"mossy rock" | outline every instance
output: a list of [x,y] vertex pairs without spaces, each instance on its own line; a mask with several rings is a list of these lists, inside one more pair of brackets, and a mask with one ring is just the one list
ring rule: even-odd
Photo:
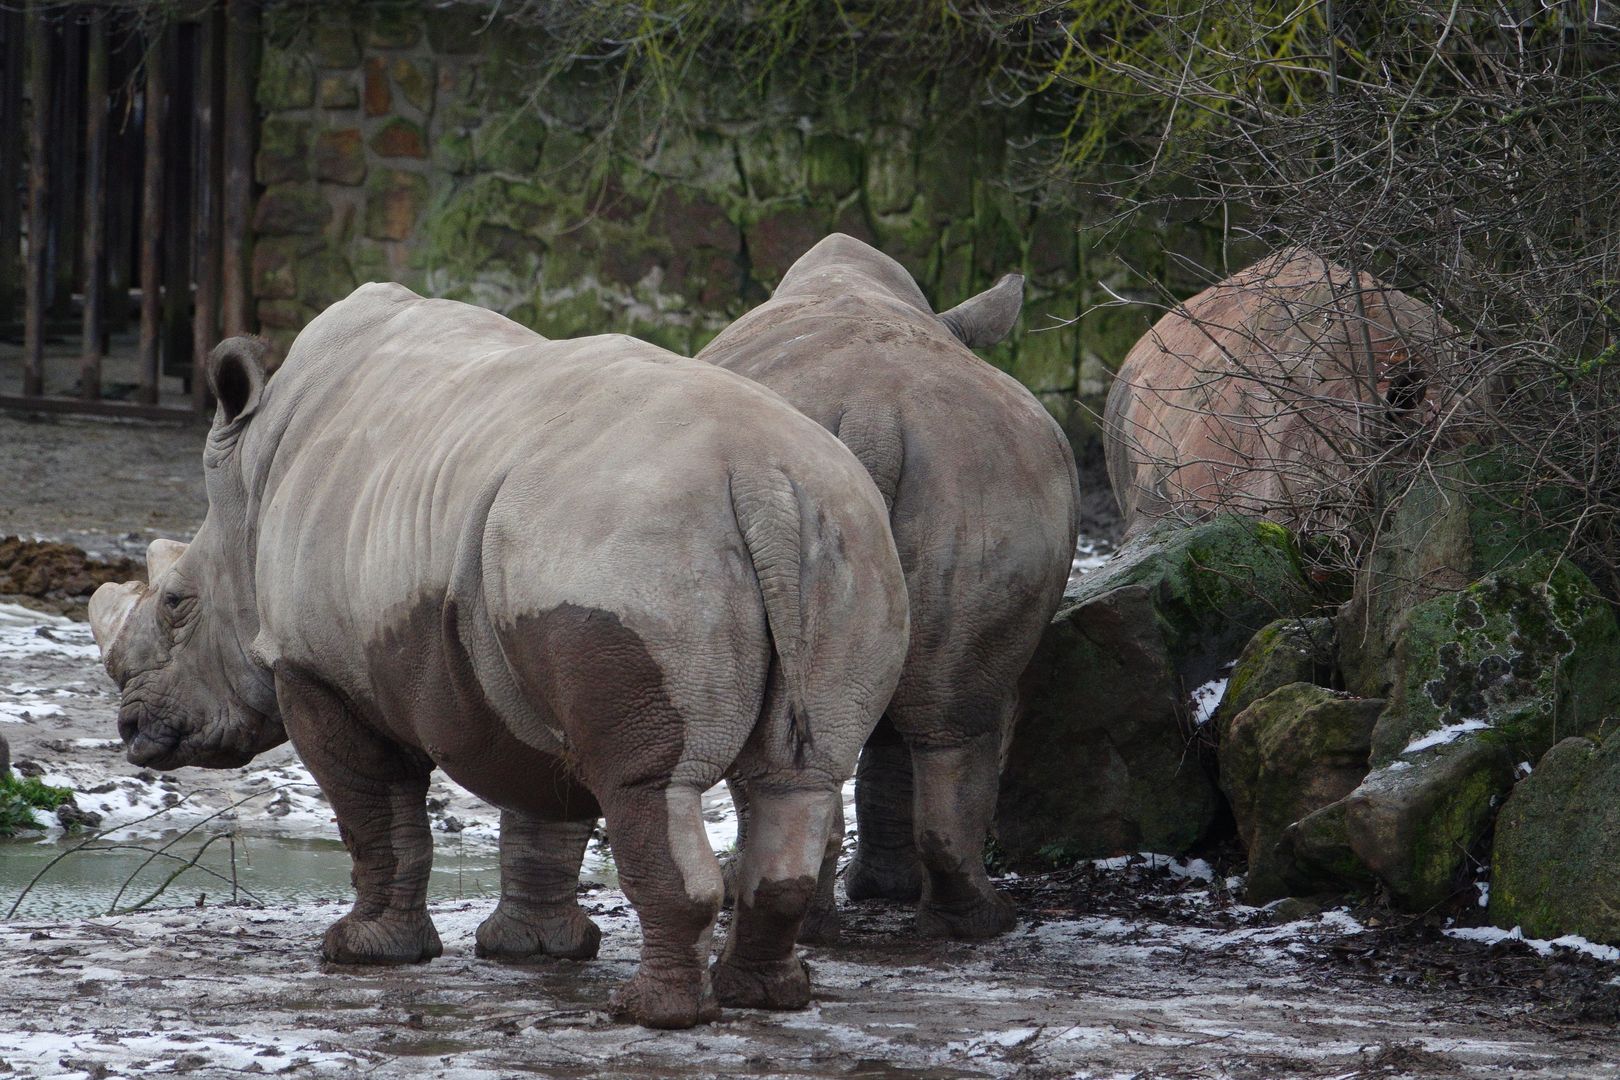
[[1536,761],[1559,737],[1596,733],[1620,711],[1620,628],[1609,605],[1573,563],[1539,553],[1514,566],[1481,579],[1460,592],[1431,599],[1408,612],[1396,642],[1391,703],[1374,736],[1372,764],[1387,764],[1411,749],[1466,733],[1505,746],[1515,760]]
[[1306,815],[1285,828],[1272,851],[1272,858],[1276,873],[1291,894],[1298,895],[1316,895],[1324,893],[1340,893],[1346,890],[1363,891],[1372,887],[1377,879],[1356,855],[1350,844],[1346,820],[1346,802],[1341,799]]
[[1136,538],[1108,563],[1082,578],[1048,628],[1021,684],[1025,706],[1003,772],[997,823],[999,843],[1013,865],[1037,865],[1053,851],[1073,859],[1145,849],[1179,854],[1203,838],[1216,819],[1220,803],[1209,762],[1200,752],[1186,692],[1211,678],[1256,630],[1281,614],[1309,612],[1316,601],[1299,570],[1290,534],[1270,522],[1226,516],[1185,529],[1166,522]]
[[1469,737],[1415,754],[1374,770],[1341,804],[1348,844],[1358,861],[1387,886],[1394,901],[1412,911],[1427,911],[1449,899],[1463,881],[1470,856],[1477,852],[1490,826],[1495,804],[1512,784],[1513,759],[1501,744]]
[[1163,521],[1134,538],[1103,566],[1081,578],[1065,597],[1066,611],[1126,585],[1144,585],[1154,592],[1154,614],[1165,637],[1167,648],[1190,687],[1210,680],[1263,627],[1281,617],[1313,613],[1321,603],[1305,577],[1294,537],[1285,527],[1263,519],[1224,514],[1190,527]]
[[[1392,688],[1395,641],[1411,609],[1436,597],[1446,595],[1533,554],[1556,551],[1563,538],[1533,526],[1523,505],[1513,505],[1511,491],[1527,469],[1510,450],[1473,448],[1443,456],[1419,475],[1387,479],[1385,485],[1400,483],[1400,491],[1385,493],[1391,510],[1356,578],[1353,597],[1340,614],[1340,663],[1348,689],[1369,696],[1386,696]],[[1568,494],[1549,488],[1536,497],[1541,512],[1551,512]]]
[[1306,682],[1294,682],[1274,690],[1237,713],[1219,747],[1220,786],[1227,795],[1250,861],[1245,893],[1249,903],[1263,903],[1290,894],[1275,849],[1286,828],[1351,793],[1365,776],[1372,728],[1384,703],[1378,699],[1358,699]]
[[1194,746],[1175,668],[1157,627],[1152,588],[1128,584],[1085,606],[1068,608],[1051,624],[1025,675],[1022,696],[1024,708],[1002,773],[995,834],[1002,851],[1012,867],[1041,867],[1055,860],[1107,856],[1144,850],[1185,853],[1207,833],[1219,809],[1219,792]]
[[1500,813],[1495,833],[1489,911],[1492,921],[1501,926],[1521,926],[1527,936],[1549,939],[1574,933],[1595,941],[1620,945],[1620,733],[1599,744],[1583,737],[1563,740],[1545,754],[1530,776],[1519,782]]
[[1317,616],[1280,619],[1262,627],[1243,648],[1234,666],[1222,699],[1213,718],[1218,742],[1224,743],[1230,720],[1260,699],[1289,684],[1310,683],[1326,687],[1332,682],[1334,659],[1334,626],[1331,617]]

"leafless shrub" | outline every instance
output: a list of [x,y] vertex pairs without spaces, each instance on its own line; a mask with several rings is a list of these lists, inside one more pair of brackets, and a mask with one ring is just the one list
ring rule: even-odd
[[[1492,443],[1513,452],[1521,472],[1488,491],[1506,511],[1528,514],[1569,537],[1568,549],[1611,595],[1620,597],[1620,390],[1616,384],[1620,260],[1620,31],[1607,5],[1416,1],[1357,5],[1306,3],[1282,12],[1218,3],[1177,6],[1173,15],[1139,4],[1129,62],[1085,39],[1073,44],[1094,62],[1092,91],[1110,76],[1124,93],[1152,95],[1202,120],[1191,150],[1177,147],[1173,120],[1140,156],[1130,176],[1107,187],[1124,214],[1222,214],[1235,254],[1287,247],[1305,249],[1347,270],[1323,306],[1359,358],[1313,387],[1298,372],[1299,357],[1324,350],[1265,347],[1265,328],[1213,325],[1222,347],[1195,349],[1184,387],[1234,382],[1211,413],[1227,438],[1199,459],[1159,461],[1169,473],[1219,465],[1226,490],[1249,494],[1252,507],[1333,531],[1347,562],[1359,556],[1390,494],[1428,465],[1436,448],[1458,442]],[[1380,322],[1367,314],[1383,294],[1367,273],[1431,304],[1438,318],[1402,330],[1398,353],[1368,339]],[[1256,427],[1293,432],[1236,461],[1222,451],[1253,446]],[[1410,359],[1439,351],[1453,358],[1411,375]],[[1281,36],[1293,43],[1287,56],[1252,45]],[[1549,486],[1572,493],[1572,498],[1543,499]],[[1254,474],[1282,474],[1268,488]]]

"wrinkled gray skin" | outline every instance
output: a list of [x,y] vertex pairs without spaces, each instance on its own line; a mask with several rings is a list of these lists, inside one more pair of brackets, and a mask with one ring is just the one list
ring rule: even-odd
[[[1062,595],[1077,539],[1078,499],[1075,460],[1059,425],[1026,389],[967,350],[996,343],[1009,331],[1021,307],[1022,278],[1015,276],[937,316],[911,277],[895,260],[849,236],[834,233],[792,265],[772,298],[723,331],[698,357],[747,376],[778,392],[847,445],[870,473],[889,508],[911,603],[911,648],[897,692],[862,755],[857,779],[858,851],[845,879],[850,898],[919,899],[918,925],[925,934],[974,938],[1004,932],[1014,923],[1012,908],[990,885],[981,859],[997,793],[1000,758],[1014,719],[1017,683]],[[832,934],[830,872],[807,930]]]
[[[209,514],[190,547],[159,540],[150,553],[151,585],[107,585],[92,599],[92,623],[123,697],[119,723],[132,762],[158,768],[239,765],[289,736],[330,800],[354,863],[355,907],[326,933],[323,953],[337,963],[416,963],[441,952],[424,903],[431,853],[424,793],[434,766],[502,809],[502,901],[476,934],[480,955],[592,957],[600,934],[574,901],[579,859],[596,817],[605,815],[623,886],[643,920],[643,963],[615,998],[622,1012],[647,1026],[680,1027],[715,1017],[719,1003],[802,1008],[810,986],[792,944],[826,851],[841,829],[838,791],[897,682],[908,638],[905,588],[880,497],[857,461],[824,431],[748,380],[619,335],[553,342],[478,308],[373,283],[328,309],[300,335],[273,381],[265,382],[261,343],[235,338],[216,349],[208,373],[221,403],[205,454]],[[723,881],[699,814],[699,794],[726,775],[755,792],[755,830],[768,835],[746,857],[734,929],[711,973],[707,961]]]

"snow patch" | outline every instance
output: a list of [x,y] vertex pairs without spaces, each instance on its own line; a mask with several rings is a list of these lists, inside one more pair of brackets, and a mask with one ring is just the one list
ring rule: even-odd
[[1460,927],[1448,928],[1441,931],[1448,937],[1490,945],[1505,941],[1523,942],[1539,955],[1548,956],[1558,949],[1568,949],[1600,960],[1613,962],[1620,961],[1620,948],[1592,942],[1580,935],[1566,935],[1552,939],[1537,939],[1525,937],[1520,926],[1508,930],[1497,927]]
[[1195,725],[1201,727],[1207,724],[1223,699],[1230,680],[1231,663],[1223,667],[1224,673],[1192,690],[1190,701]]
[[1473,717],[1456,723],[1442,727],[1410,742],[1401,753],[1408,754],[1441,745],[1449,744],[1465,733],[1486,729],[1489,725],[1484,721]]

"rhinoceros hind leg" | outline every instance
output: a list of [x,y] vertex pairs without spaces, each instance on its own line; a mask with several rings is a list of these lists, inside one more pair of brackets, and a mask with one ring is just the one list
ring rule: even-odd
[[738,878],[738,891],[732,929],[713,971],[715,993],[723,1004],[750,1008],[801,1009],[810,1003],[809,971],[794,953],[794,944],[817,889],[818,876],[827,852],[829,836],[839,816],[838,788],[781,788],[765,780],[750,781],[750,833]]
[[594,820],[552,822],[509,810],[502,810],[500,840],[501,898],[495,910],[476,930],[475,953],[480,957],[508,960],[526,960],[545,955],[574,960],[588,960],[596,957],[602,936],[599,928],[583,911],[577,901],[577,887],[583,854],[594,826]]
[[994,936],[1012,929],[1017,920],[1011,904],[990,882],[983,863],[984,844],[997,792],[1000,733],[991,732],[950,748],[912,746],[916,773],[916,819],[917,845],[925,870],[917,918],[918,931],[925,935],[970,939]]
[[801,925],[797,938],[800,943],[818,945],[832,944],[840,938],[841,928],[835,892],[837,864],[841,855],[845,822],[841,798],[834,801],[834,819],[830,828],[815,892]]
[[913,836],[913,764],[910,751],[888,718],[883,718],[861,751],[856,777],[857,848],[845,876],[846,892],[850,900],[885,899],[915,903],[922,891],[922,870]]
[[602,803],[622,887],[639,914],[643,935],[641,962],[634,976],[613,995],[614,1014],[651,1028],[683,1028],[716,1020],[720,1013],[708,972],[714,922],[724,893],[720,868],[709,845],[701,814],[701,787],[672,783],[665,787],[642,783],[602,793]]
[[340,835],[353,860],[352,881],[357,894],[353,910],[328,929],[321,946],[324,958],[339,964],[400,964],[427,961],[442,954],[442,945],[426,909],[426,894],[433,853],[425,802],[432,763],[419,754],[379,737],[372,728],[347,715],[343,702],[317,682],[287,668],[277,672],[277,694],[288,735],[330,803],[338,821]]

